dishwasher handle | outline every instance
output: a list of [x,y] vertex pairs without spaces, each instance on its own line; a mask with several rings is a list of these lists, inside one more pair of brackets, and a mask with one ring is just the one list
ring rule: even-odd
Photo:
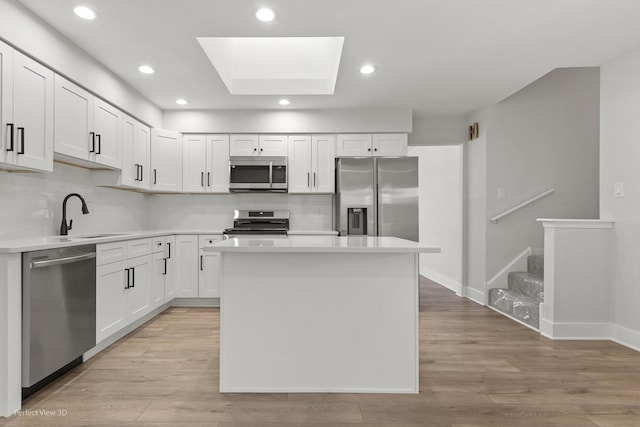
[[96,258],[96,254],[97,253],[93,252],[83,254],[69,257],[58,258],[48,260],[38,261],[34,261],[30,263],[30,269],[47,267],[57,265],[72,263]]

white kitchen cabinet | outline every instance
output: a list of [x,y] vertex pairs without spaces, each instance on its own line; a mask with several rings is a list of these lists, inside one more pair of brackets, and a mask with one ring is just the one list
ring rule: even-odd
[[230,135],[230,156],[287,156],[287,135],[264,135],[242,134]]
[[171,131],[153,128],[151,132],[151,190],[155,191],[172,192],[182,192],[182,137],[180,133]]
[[120,129],[122,113],[116,108],[75,84],[58,75],[55,75],[55,102],[54,151],[57,157],[86,167],[95,168],[106,167],[119,170],[122,166],[122,148]]
[[198,278],[199,289],[198,296],[201,298],[220,298],[220,293],[221,256],[219,252],[205,252],[204,247],[216,241],[220,241],[224,237],[217,235],[199,236],[199,280]]
[[174,282],[173,278],[174,264],[173,252],[175,248],[175,236],[162,236],[153,238],[152,271],[152,293],[151,300],[152,310],[171,300],[174,296]]
[[335,155],[339,157],[386,156],[407,156],[408,141],[407,134],[339,134],[337,138]]
[[152,254],[152,278],[151,305],[152,309],[159,307],[165,302],[165,278],[166,270],[165,272],[166,259],[164,256],[164,252],[156,252]]
[[149,127],[127,115],[123,114],[121,130],[122,154],[121,186],[145,189],[150,189],[150,135],[151,131]]
[[405,133],[399,133],[397,134],[373,134],[372,139],[372,143],[374,156],[407,156],[408,148],[408,135]]
[[175,296],[175,278],[174,274],[175,270],[175,258],[176,236],[166,236],[165,241],[164,256],[165,260],[164,279],[165,298],[164,303],[171,301]]
[[0,167],[8,169],[25,169],[51,172],[53,168],[53,160],[54,110],[53,105],[54,83],[54,73],[50,70],[19,52],[0,42],[1,75],[0,75],[2,135],[1,142]]
[[194,192],[229,193],[229,135],[193,135],[185,134],[183,138],[183,192]]
[[96,276],[96,341],[99,342],[151,311],[152,287],[152,270],[151,239],[138,239],[136,240],[116,242],[97,245]]
[[175,287],[175,298],[198,298],[199,262],[198,235],[180,235],[176,236],[175,251],[175,269],[174,273]]
[[288,141],[289,193],[333,193],[335,180],[334,168],[335,162],[335,135],[290,135]]

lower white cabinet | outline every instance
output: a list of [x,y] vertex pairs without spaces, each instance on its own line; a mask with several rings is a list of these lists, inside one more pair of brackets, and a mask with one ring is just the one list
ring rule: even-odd
[[97,246],[96,289],[96,342],[99,342],[151,311],[152,285],[152,272],[151,239],[140,239],[136,240],[102,244]]
[[220,297],[220,253],[214,252],[205,252],[203,248],[207,242],[221,240],[223,236],[217,235],[178,235],[176,239],[175,284],[175,298],[215,298]]
[[199,276],[198,285],[199,289],[198,296],[202,298],[220,298],[220,293],[221,256],[219,252],[205,252],[204,247],[212,242],[222,240],[222,236],[213,235],[199,236]]
[[174,259],[172,251],[175,249],[175,236],[168,236],[164,237],[154,238],[152,260],[152,280],[151,303],[153,309],[158,307],[174,298]]

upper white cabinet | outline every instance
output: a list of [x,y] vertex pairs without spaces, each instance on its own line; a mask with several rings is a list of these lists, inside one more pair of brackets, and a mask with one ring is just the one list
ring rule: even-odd
[[408,141],[407,134],[339,134],[337,138],[336,149],[336,157],[384,156],[407,156]]
[[183,192],[205,192],[228,193],[229,187],[229,135],[194,135],[184,134],[183,139]]
[[151,132],[150,128],[129,116],[124,113],[122,121],[121,133],[122,149],[122,160],[121,185],[135,188],[146,189],[150,189],[150,144]]
[[151,190],[169,192],[182,192],[182,135],[176,132],[154,128],[151,131]]
[[120,132],[121,112],[116,108],[69,81],[56,74],[55,79],[55,103],[54,150],[57,156],[87,167],[106,167],[117,169],[122,168],[121,137]]
[[289,193],[333,193],[335,185],[335,135],[290,135],[288,141]]
[[230,156],[287,156],[287,135],[264,135],[242,134],[230,135]]
[[53,117],[54,73],[50,70],[0,41],[0,116],[2,131],[0,142],[0,167],[10,169],[26,169],[49,172],[53,170],[53,144],[54,126]]

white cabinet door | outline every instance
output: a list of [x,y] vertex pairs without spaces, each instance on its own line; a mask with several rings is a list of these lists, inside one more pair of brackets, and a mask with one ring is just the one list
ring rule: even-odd
[[121,133],[122,158],[121,179],[121,185],[129,187],[137,187],[140,176],[140,171],[135,159],[137,132],[137,121],[124,113],[122,118]]
[[127,320],[126,283],[125,269],[127,268],[127,261],[116,262],[97,266],[96,271],[97,276],[96,285],[96,342],[99,342],[126,326]]
[[176,237],[174,282],[175,288],[175,298],[185,297],[198,298],[198,280],[199,264],[198,235],[180,235]]
[[152,269],[151,292],[151,309],[155,309],[165,303],[165,278],[167,274],[167,261],[164,256],[164,252],[157,252],[152,255]]
[[94,95],[56,74],[54,78],[55,88],[54,149],[56,153],[87,160],[93,143],[91,132],[93,132],[93,119]]
[[230,135],[229,150],[230,156],[254,156],[259,155],[258,148],[258,135],[246,134],[237,134],[235,135]]
[[340,134],[337,136],[336,151],[336,157],[362,156],[371,156],[372,152],[372,134]]
[[408,134],[373,134],[372,141],[374,156],[406,156],[408,151]]
[[200,252],[199,279],[199,298],[216,298],[220,297],[220,289],[221,257],[219,252],[204,252],[201,248]]
[[206,182],[208,191],[216,193],[229,193],[229,135],[207,135],[207,171]]
[[95,148],[93,155],[96,163],[118,169],[122,168],[120,133],[121,112],[111,105],[98,98],[94,98],[94,129],[96,141]]
[[149,190],[150,186],[150,151],[151,129],[147,126],[137,122],[136,136],[137,135],[134,153],[135,167],[139,172],[138,188]]
[[183,192],[204,192],[207,188],[207,139],[205,135],[183,135],[182,144],[182,150],[183,186]]
[[153,128],[151,132],[151,189],[157,191],[178,192],[182,192],[182,136],[177,132]]
[[311,148],[312,168],[312,187],[314,192],[321,193],[335,193],[335,135],[313,135]]
[[264,156],[287,156],[287,135],[260,135],[259,138],[258,151],[259,155]]
[[18,166],[25,168],[51,172],[53,167],[54,106],[53,102],[54,92],[54,73],[47,68],[18,52],[14,51],[13,87],[14,97],[13,109],[15,128],[15,147],[13,163]]
[[129,278],[129,287],[126,292],[127,298],[127,320],[129,324],[147,314],[151,309],[152,282],[152,259],[150,254],[145,256],[133,258],[128,260]]
[[310,135],[290,135],[288,139],[288,193],[308,193],[312,192],[312,139]]
[[0,122],[1,128],[0,133],[0,163],[5,163],[12,159],[12,154],[7,150],[12,147],[15,147],[15,124],[13,121],[13,49],[0,41]]
[[175,280],[174,276],[175,272],[175,258],[176,240],[176,236],[165,236],[165,254],[164,254],[166,265],[166,272],[164,276],[165,281],[164,282],[165,296],[164,302],[170,302],[175,296]]

